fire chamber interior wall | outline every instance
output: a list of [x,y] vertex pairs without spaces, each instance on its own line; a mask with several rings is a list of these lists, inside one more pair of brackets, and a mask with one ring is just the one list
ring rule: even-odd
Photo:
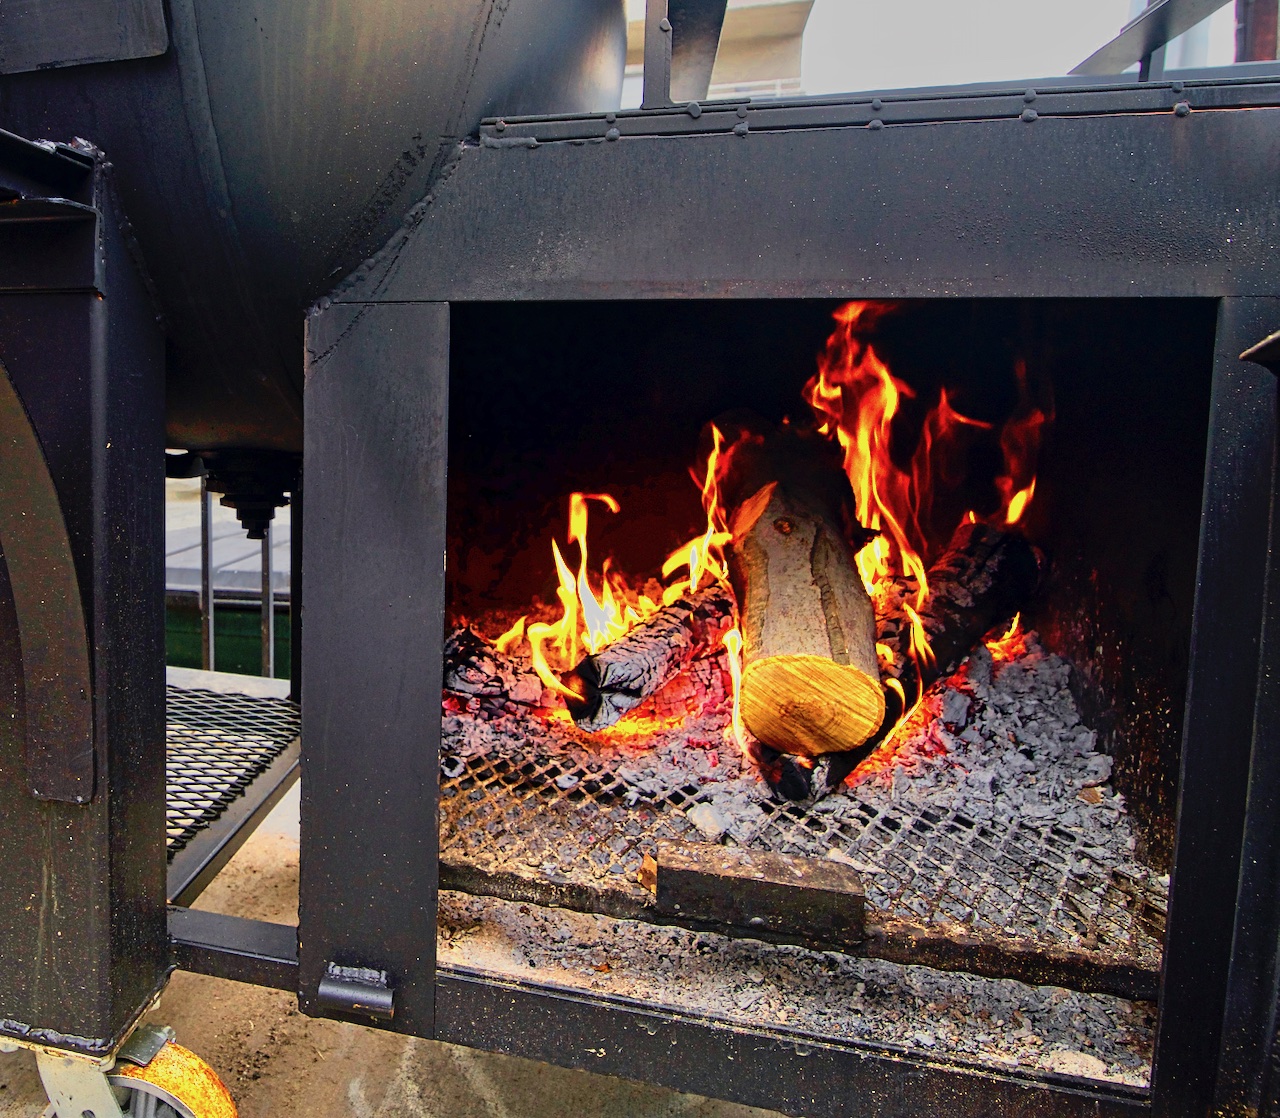
[[[1025,622],[1074,663],[1080,707],[1116,758],[1115,783],[1127,796],[1152,862],[1166,863],[1170,851],[1193,597],[1215,313],[1212,301],[981,301],[956,299],[902,303],[878,325],[874,347],[894,375],[910,386],[893,440],[906,460],[941,385],[957,412],[999,424],[1018,403],[1016,362],[1041,394],[1051,385],[1054,419],[1040,453],[1036,495],[1023,526],[1051,560],[1051,575]],[[554,602],[551,539],[565,540],[568,493],[610,492],[622,505],[616,517],[594,505],[589,529],[594,568],[608,555],[623,572],[641,579],[657,574],[665,556],[705,525],[690,467],[698,467],[703,425],[727,409],[748,407],[773,420],[808,418],[800,390],[815,371],[838,301],[665,301],[661,302],[459,304],[452,309],[448,593],[451,618],[515,619],[536,598]],[[999,466],[989,441],[972,449],[960,482],[938,498],[937,518],[942,537],[967,507],[986,513],[997,507],[991,481]]]

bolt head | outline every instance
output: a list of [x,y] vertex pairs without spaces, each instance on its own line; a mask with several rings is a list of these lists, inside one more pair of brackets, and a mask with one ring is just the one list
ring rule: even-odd
[[884,124],[883,120],[877,119],[873,119],[868,123],[867,127],[872,130],[880,130],[884,128]]
[[672,26],[668,18],[664,18],[660,21],[659,26],[660,30],[664,32],[669,32],[672,30]]
[[620,132],[616,127],[612,127],[607,130],[605,137],[607,141],[617,141],[620,137]]
[[875,111],[880,111],[883,107],[883,102],[878,96],[871,101],[871,108]]
[[1191,107],[1187,101],[1179,101],[1174,107],[1174,112],[1177,117],[1185,117],[1191,113]]
[[702,106],[696,101],[691,101],[686,106],[686,111],[691,118],[697,119],[703,114]]
[[1028,123],[1036,121],[1038,118],[1038,113],[1033,109],[1027,107],[1020,115],[1021,120]]

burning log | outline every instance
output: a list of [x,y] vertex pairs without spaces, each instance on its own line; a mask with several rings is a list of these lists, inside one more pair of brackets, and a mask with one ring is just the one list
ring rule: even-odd
[[563,677],[565,685],[580,698],[565,696],[566,705],[577,726],[592,732],[613,724],[648,697],[655,694],[696,659],[713,654],[721,647],[725,633],[734,625],[735,605],[731,589],[717,582],[670,603],[615,642],[582,660],[574,670]]
[[929,597],[918,613],[931,653],[922,664],[910,656],[910,628],[895,611],[881,621],[877,638],[894,652],[890,676],[901,681],[909,703],[936,680],[953,672],[989,631],[1008,622],[1024,608],[1039,586],[1042,562],[1038,552],[1023,536],[981,523],[964,522],[957,528],[948,546],[928,572]]
[[811,757],[858,748],[882,725],[885,708],[876,657],[874,611],[854,559],[851,537],[865,543],[866,535],[852,515],[852,493],[836,446],[829,440],[801,435],[791,428],[775,429],[756,416],[735,413],[715,423],[730,444],[720,491],[732,538],[727,552],[730,578],[740,604],[744,654],[740,701],[744,724],[758,740],[779,751]]
[[918,613],[932,655],[911,656],[911,623],[902,607],[881,618],[876,637],[893,655],[887,678],[897,682],[884,688],[886,704],[883,722],[856,753],[820,759],[812,768],[799,765],[785,757],[764,755],[762,766],[772,786],[787,799],[812,802],[835,789],[891,732],[905,712],[930,685],[954,671],[992,629],[1005,624],[1030,601],[1039,586],[1043,561],[1039,553],[1023,536],[979,523],[964,523],[956,530],[947,548],[928,571],[929,597]]

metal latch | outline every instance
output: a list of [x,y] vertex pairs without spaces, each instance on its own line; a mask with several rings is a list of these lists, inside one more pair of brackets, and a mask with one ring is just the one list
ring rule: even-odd
[[389,1022],[394,1016],[394,992],[389,983],[387,972],[371,968],[342,966],[329,962],[318,988],[317,999],[322,1009],[347,1015],[361,1016]]

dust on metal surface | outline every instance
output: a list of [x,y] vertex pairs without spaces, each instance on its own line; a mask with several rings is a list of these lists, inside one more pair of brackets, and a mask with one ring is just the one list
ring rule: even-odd
[[167,690],[166,841],[170,859],[232,804],[246,788],[300,734],[301,718],[298,705],[286,699],[256,697],[169,686]]

